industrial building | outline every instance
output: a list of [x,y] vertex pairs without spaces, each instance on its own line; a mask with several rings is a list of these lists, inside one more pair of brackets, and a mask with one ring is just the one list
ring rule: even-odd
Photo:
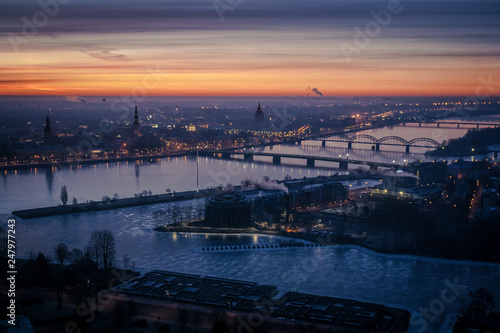
[[243,196],[233,193],[228,194],[222,194],[206,200],[205,211],[205,221],[204,223],[206,227],[221,228],[246,228],[252,226],[252,215],[250,202]]
[[[280,290],[274,286],[214,277],[203,277],[196,275],[155,270],[118,286],[113,292],[124,302],[134,302],[138,312],[147,316],[150,304],[147,300],[153,298],[155,307],[164,307],[164,313],[171,313],[187,310],[195,317],[205,317],[201,319],[207,321],[217,313],[216,317],[221,318],[221,313],[226,314],[226,318],[236,317],[241,319],[236,325],[250,325],[245,319],[258,313],[263,321],[258,325],[270,332],[298,332],[323,329],[338,332],[405,332],[409,325],[410,314],[406,311],[366,302]],[[119,297],[124,294],[128,297]]]

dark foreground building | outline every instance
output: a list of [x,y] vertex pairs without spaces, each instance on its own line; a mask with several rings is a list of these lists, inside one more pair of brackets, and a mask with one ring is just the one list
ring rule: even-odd
[[151,313],[161,313],[163,317],[158,319],[178,318],[184,310],[184,321],[209,322],[223,320],[231,332],[313,332],[318,331],[341,332],[405,332],[409,325],[410,314],[406,311],[377,304],[344,299],[292,292],[284,292],[273,286],[257,284],[250,282],[155,270],[118,286],[113,292],[119,294],[117,298],[125,303],[133,303],[138,314],[147,316]]
[[224,228],[246,228],[251,226],[251,203],[242,196],[234,193],[232,194],[224,194],[208,199],[207,198],[205,209],[205,227]]

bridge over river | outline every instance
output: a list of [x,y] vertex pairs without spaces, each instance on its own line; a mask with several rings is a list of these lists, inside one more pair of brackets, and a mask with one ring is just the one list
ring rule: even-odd
[[365,165],[370,167],[371,170],[376,170],[380,167],[391,168],[396,168],[400,166],[392,163],[368,161],[351,159],[339,157],[333,157],[323,156],[291,154],[292,153],[278,153],[261,151],[250,149],[251,150],[239,151],[235,150],[213,151],[200,151],[198,155],[227,159],[229,159],[237,155],[242,155],[245,161],[253,161],[254,156],[265,156],[272,157],[273,164],[280,165],[282,158],[301,159],[305,159],[307,162],[307,167],[315,167],[315,161],[320,161],[335,162],[339,163],[339,170],[347,170],[349,164]]
[[[322,147],[326,147],[326,142],[346,142],[348,145],[348,149],[352,149],[352,144],[354,143],[367,144],[372,145],[372,150],[379,151],[381,145],[394,146],[406,146],[406,153],[410,153],[410,147],[436,149],[442,147],[442,144],[433,139],[423,137],[407,140],[398,136],[386,136],[378,139],[371,135],[367,134],[356,134],[351,136],[345,135],[333,136],[320,139],[311,139],[307,141],[322,141]],[[302,142],[298,140],[298,144],[302,144]]]

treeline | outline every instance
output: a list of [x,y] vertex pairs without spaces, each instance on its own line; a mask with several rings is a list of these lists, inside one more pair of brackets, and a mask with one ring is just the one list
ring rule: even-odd
[[200,220],[204,219],[205,207],[204,203],[194,206],[189,205],[183,206],[175,205],[164,210],[163,209],[153,212],[153,219],[156,228],[162,228],[179,223],[191,221],[196,220]]
[[470,155],[483,154],[488,152],[487,146],[500,143],[500,128],[485,128],[487,129],[475,130],[469,130],[467,134],[464,137],[453,139],[446,143],[444,149],[438,149],[431,153],[433,155],[442,156],[459,155]]
[[413,254],[463,260],[473,260],[495,262],[500,262],[500,244],[497,240],[500,236],[500,222],[493,220],[485,220],[480,223],[473,223],[468,220],[467,210],[440,202],[436,199],[431,203],[417,205],[409,201],[387,198],[381,202],[376,211],[367,223],[375,230],[379,228],[392,231],[384,234],[387,238],[384,250],[388,252]]

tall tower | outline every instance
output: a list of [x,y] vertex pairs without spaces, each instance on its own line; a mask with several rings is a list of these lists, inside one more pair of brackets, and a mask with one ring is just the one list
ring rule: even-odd
[[264,122],[264,114],[259,102],[258,108],[257,109],[255,113],[255,121],[261,124]]
[[139,119],[138,117],[137,100],[135,103],[135,108],[134,123],[133,125],[134,135],[141,136],[140,129]]
[[45,142],[47,144],[51,141],[53,134],[52,128],[51,128],[49,116],[47,114],[46,120],[44,132]]

